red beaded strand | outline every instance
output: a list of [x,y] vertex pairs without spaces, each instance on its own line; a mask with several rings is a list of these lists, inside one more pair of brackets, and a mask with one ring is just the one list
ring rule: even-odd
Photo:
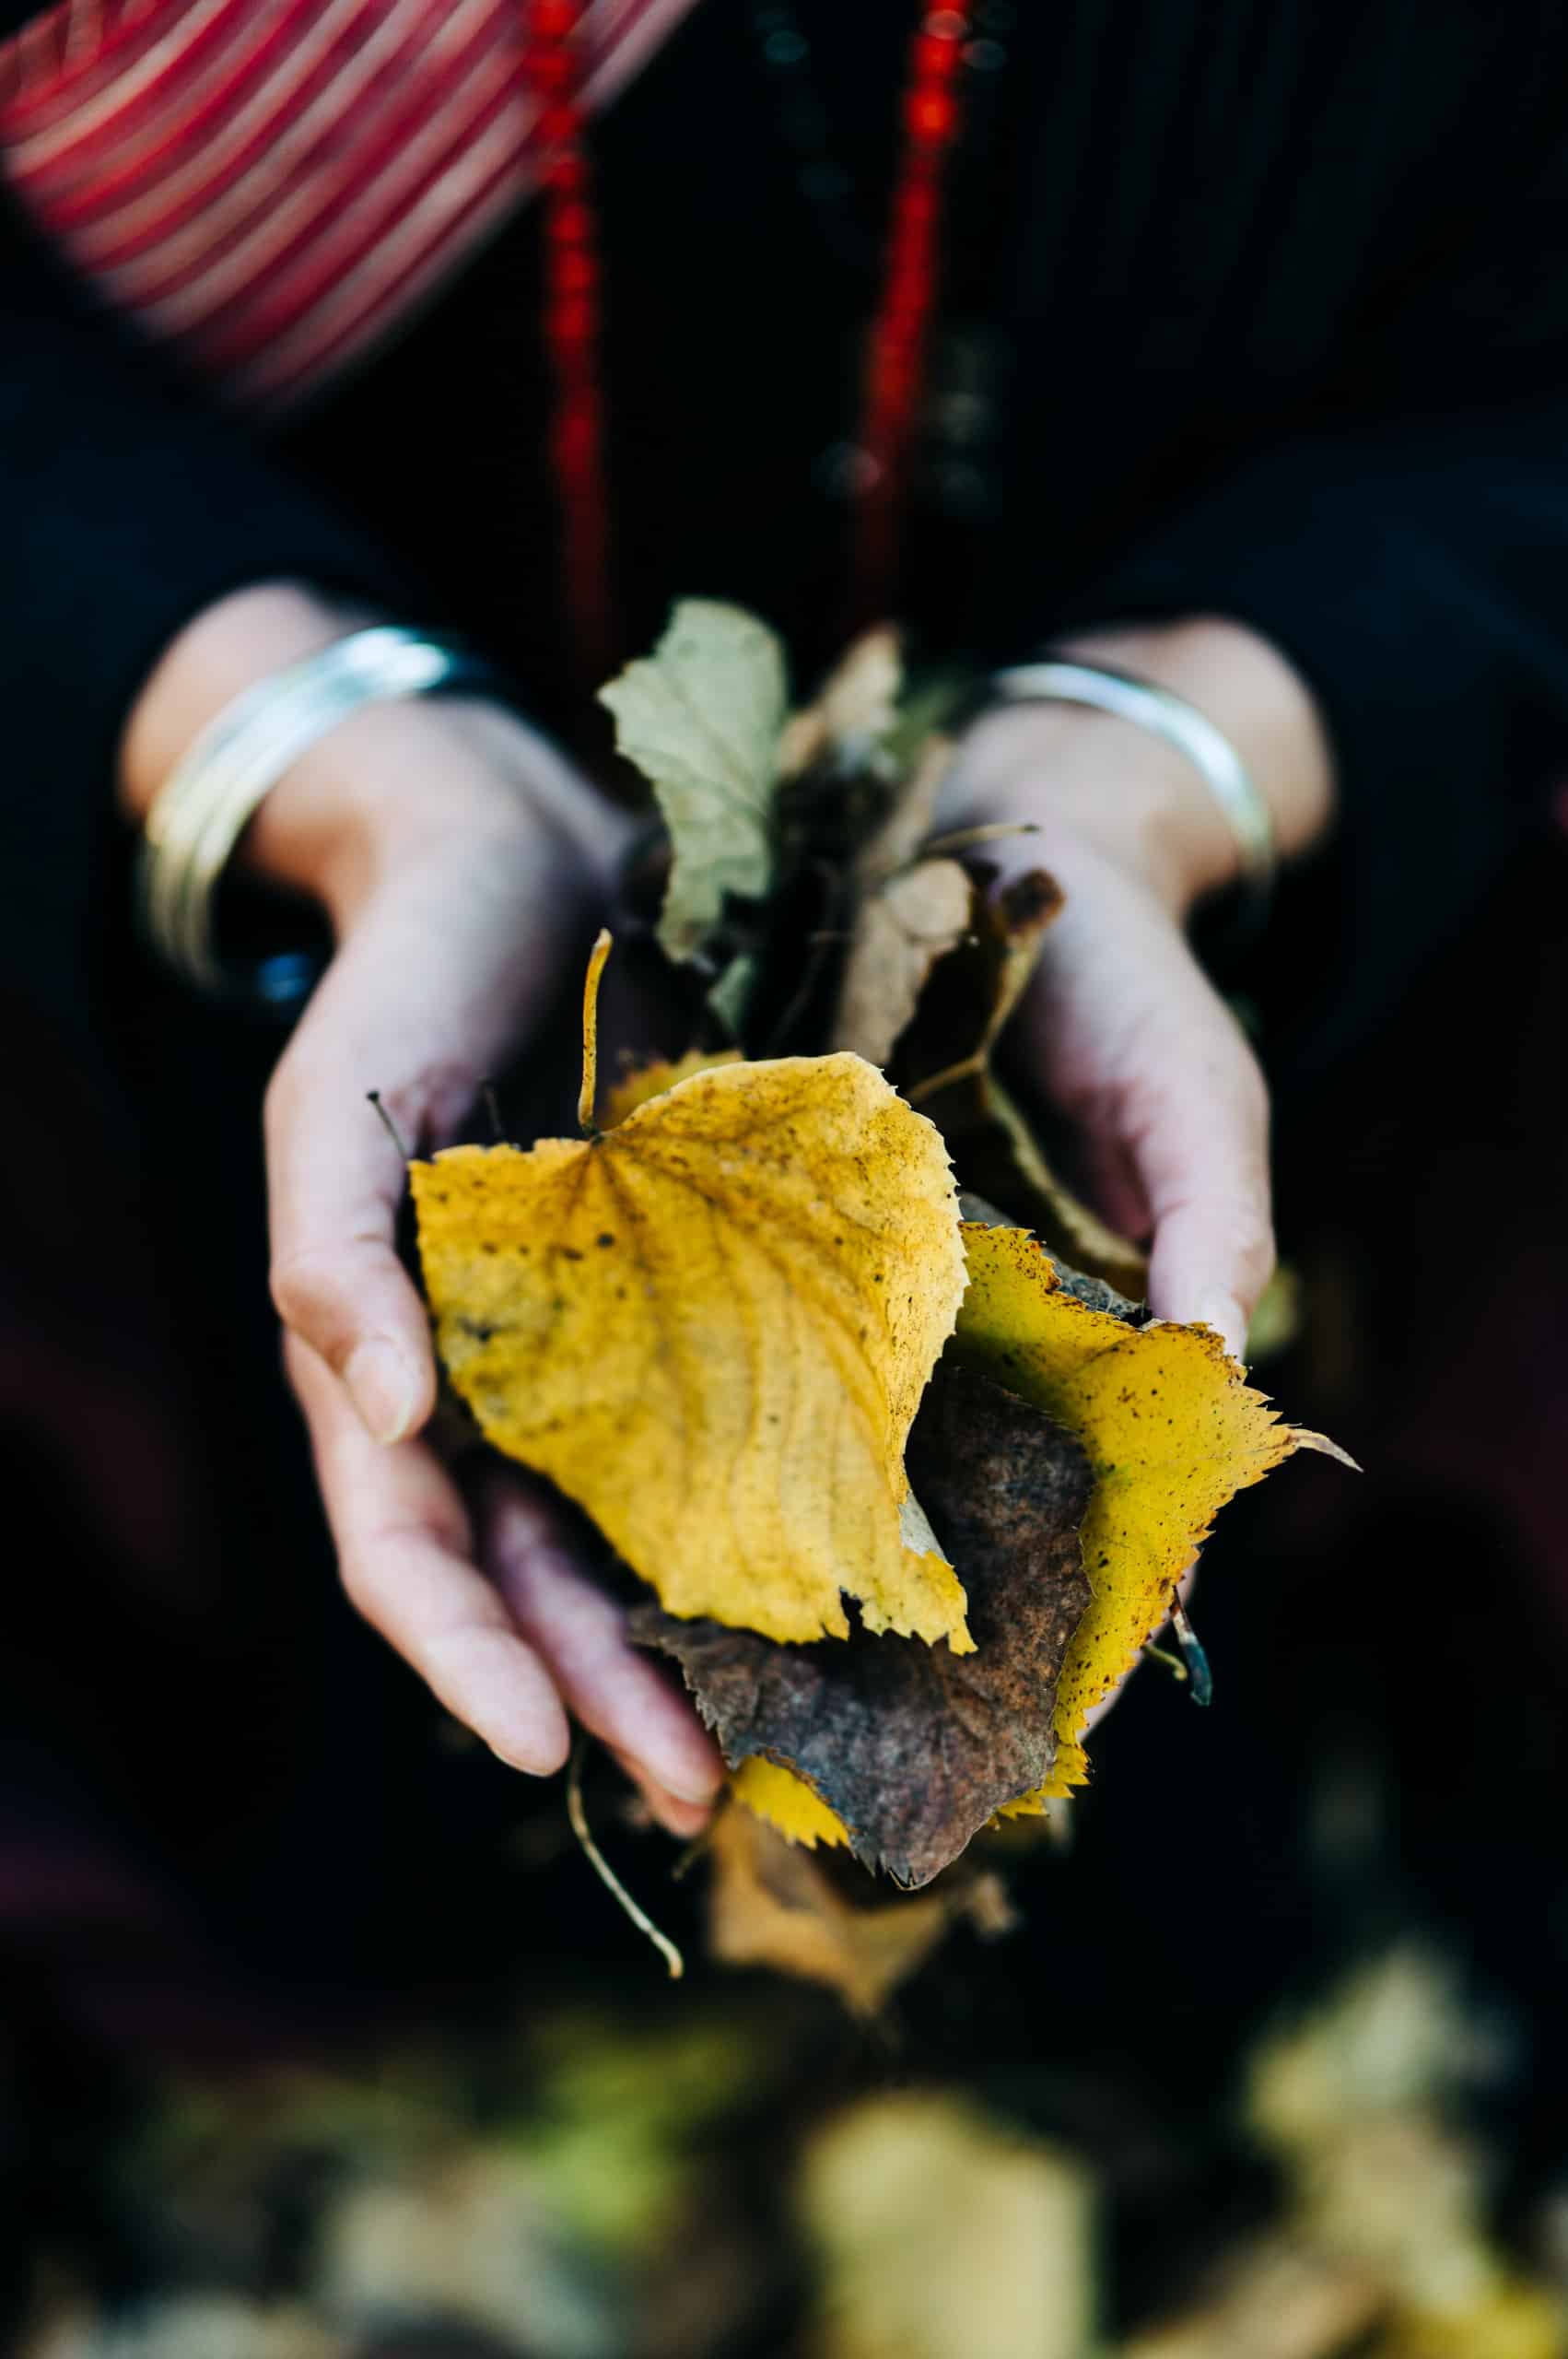
[[602,369],[602,276],[598,227],[581,97],[587,65],[581,36],[584,0],[532,0],[524,72],[540,107],[539,131],[545,153],[542,174],[544,256],[544,334],[555,392],[550,444],[561,523],[564,597],[574,650],[591,685],[605,676],[615,662],[610,583],[610,513],[605,457],[605,409]]
[[[531,0],[524,73],[539,105],[544,147],[544,334],[555,391],[551,442],[561,522],[565,599],[576,651],[587,675],[596,682],[614,662],[610,515],[605,455],[601,255],[581,95],[586,65],[581,32],[586,0]],[[879,299],[869,328],[853,483],[852,621],[876,620],[890,609],[895,587],[900,535],[940,283],[943,182],[963,118],[957,86],[977,0],[954,0],[954,6],[922,9],[909,47],[901,112],[901,153],[894,191]]]
[[894,597],[903,518],[940,283],[943,184],[947,164],[961,130],[962,113],[957,86],[976,0],[961,0],[961,4],[922,12],[910,43],[902,111],[902,150],[893,196],[880,297],[868,336],[857,460],[859,478],[852,557],[851,622],[858,626],[882,618]]

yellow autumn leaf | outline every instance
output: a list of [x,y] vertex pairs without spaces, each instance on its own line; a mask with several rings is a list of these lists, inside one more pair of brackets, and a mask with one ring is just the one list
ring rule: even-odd
[[901,1532],[904,1446],[920,1395],[953,1323],[965,1282],[955,1194],[941,1136],[861,1058],[842,1054],[720,1066],[691,1074],[602,1135],[519,1148],[460,1146],[410,1167],[425,1274],[442,1364],[492,1444],[559,1485],[677,1615],[706,1615],[788,1642],[848,1635],[841,1591],[859,1599],[864,1625],[970,1650],[962,1586],[941,1556],[909,1547]]
[[850,1838],[843,1821],[806,1781],[788,1767],[755,1754],[743,1761],[729,1781],[731,1799],[790,1840],[813,1849],[819,1842],[832,1848],[847,1847]]
[[1092,1601],[1069,1649],[1057,1696],[1058,1757],[1049,1784],[1009,1807],[1013,1815],[1083,1782],[1088,1771],[1079,1740],[1091,1710],[1127,1672],[1168,1611],[1179,1579],[1227,1501],[1302,1447],[1335,1450],[1320,1438],[1283,1425],[1208,1328],[1161,1323],[1137,1329],[1081,1303],[1062,1288],[1048,1257],[1029,1231],[965,1224],[969,1282],[952,1348],[956,1356],[1046,1412],[1075,1434],[1088,1454],[1096,1482],[1081,1535]]
[[603,1108],[603,1128],[614,1128],[641,1105],[695,1073],[741,1062],[741,1050],[732,1049],[711,1053],[693,1049],[675,1060],[658,1059],[629,1068],[606,1093]]

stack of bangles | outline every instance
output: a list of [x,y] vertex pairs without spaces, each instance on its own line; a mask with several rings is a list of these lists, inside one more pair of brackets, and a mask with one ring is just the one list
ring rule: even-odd
[[[280,991],[269,982],[266,965],[243,973],[220,958],[214,939],[214,898],[234,848],[265,794],[323,734],[367,703],[439,693],[499,693],[494,674],[460,644],[404,627],[379,626],[357,631],[268,676],[237,697],[202,731],[158,792],[146,817],[136,880],[140,921],[146,941],[186,980],[210,994],[271,1007],[297,1006],[301,990]],[[1196,766],[1232,831],[1240,857],[1241,921],[1251,932],[1267,908],[1278,864],[1272,818],[1260,790],[1227,737],[1197,709],[1167,689],[1111,668],[1048,658],[993,673],[967,715],[1028,702],[1066,702],[1092,708],[1142,726],[1182,752]]]
[[241,972],[220,959],[213,939],[216,893],[238,840],[264,797],[298,758],[335,725],[369,703],[441,693],[497,693],[494,674],[461,644],[390,624],[358,630],[268,675],[235,698],[203,729],[158,791],[146,815],[135,880],[139,920],[146,940],[183,979],[213,995],[274,1006],[302,994],[269,989],[266,968]]

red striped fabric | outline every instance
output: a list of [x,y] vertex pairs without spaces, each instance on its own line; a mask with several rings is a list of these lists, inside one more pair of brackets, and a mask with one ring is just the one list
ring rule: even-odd
[[[81,277],[242,405],[275,411],[299,400],[371,352],[532,192],[539,169],[537,109],[524,81],[527,0],[62,0],[0,49],[0,170],[27,213]],[[591,0],[581,22],[589,64],[583,101],[593,111],[611,102],[695,0]]]

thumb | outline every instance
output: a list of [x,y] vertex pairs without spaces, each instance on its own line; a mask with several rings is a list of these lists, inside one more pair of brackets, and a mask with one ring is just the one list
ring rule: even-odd
[[[341,1377],[366,1432],[381,1444],[403,1439],[424,1425],[435,1403],[436,1378],[426,1309],[395,1250],[397,1213],[405,1182],[402,1156],[367,1097],[367,1082],[376,1076],[378,1055],[370,1041],[344,1043],[338,1018],[346,954],[322,984],[268,1091],[265,1111],[273,1299],[283,1323]],[[416,1134],[420,1107],[393,1089],[389,1110]]]

